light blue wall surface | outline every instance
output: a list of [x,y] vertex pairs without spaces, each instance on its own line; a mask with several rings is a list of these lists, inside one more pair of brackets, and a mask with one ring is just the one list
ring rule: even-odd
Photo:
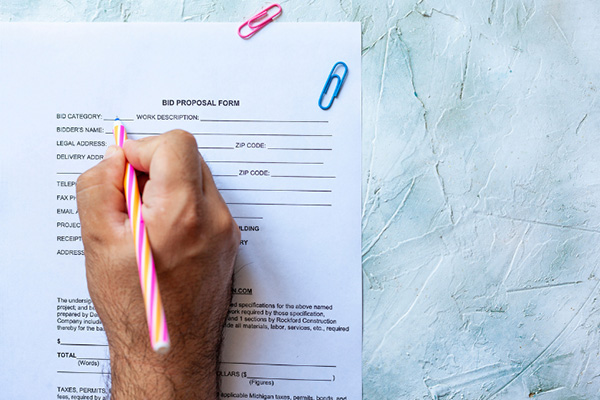
[[[600,391],[600,277],[598,273],[600,230],[600,118],[598,107],[600,44],[600,2],[593,0],[386,0],[281,1],[284,12],[279,21],[361,21],[363,32],[363,238],[364,328],[363,372],[364,399],[595,399]],[[219,1],[1,0],[0,21],[126,21],[241,22],[269,3],[261,1]]]

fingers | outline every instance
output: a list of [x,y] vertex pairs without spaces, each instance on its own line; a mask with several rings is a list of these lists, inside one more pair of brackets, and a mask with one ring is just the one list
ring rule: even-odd
[[129,140],[125,142],[123,150],[129,163],[142,174],[147,174],[148,179],[143,187],[142,198],[143,205],[142,211],[152,246],[157,250],[155,256],[156,264],[167,265],[172,264],[168,258],[177,254],[179,249],[181,253],[202,251],[199,245],[190,246],[190,242],[199,243],[198,237],[221,237],[220,232],[230,230],[234,224],[228,209],[215,186],[210,170],[199,154],[196,139],[190,134],[179,129],[157,136],[133,141]]
[[125,157],[123,151],[117,146],[109,147],[103,160],[98,164],[81,175],[77,182],[77,202],[82,231],[82,235],[93,235],[95,239],[103,240],[115,235],[114,229],[121,231],[127,218],[127,213],[124,196],[123,185],[125,166]]
[[174,190],[178,190],[183,187],[189,189],[195,190],[202,187],[202,175],[199,168],[200,159],[195,138],[190,134],[181,130],[174,130],[158,136],[132,141],[126,141],[123,148],[128,162],[137,170],[148,174],[157,193],[169,193]]

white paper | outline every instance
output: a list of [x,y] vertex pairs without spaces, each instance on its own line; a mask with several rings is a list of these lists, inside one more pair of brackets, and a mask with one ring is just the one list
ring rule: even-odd
[[[132,139],[177,128],[192,132],[243,235],[235,270],[233,303],[224,336],[221,367],[221,398],[338,399],[360,399],[362,315],[360,240],[360,158],[361,94],[360,25],[356,23],[271,24],[249,40],[239,39],[236,24],[8,24],[0,24],[0,114],[3,124],[0,152],[0,216],[2,223],[0,246],[0,398],[105,399],[109,367],[106,339],[87,294],[74,184],[79,174],[97,163],[113,140],[111,133],[113,117],[121,117]],[[320,110],[318,100],[330,70],[338,60],[348,64],[349,73],[330,111]],[[215,105],[186,105],[191,100],[211,100]]]

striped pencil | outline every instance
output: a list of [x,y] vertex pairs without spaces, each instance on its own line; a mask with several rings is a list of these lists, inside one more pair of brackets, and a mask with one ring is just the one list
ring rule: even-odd
[[[144,221],[142,215],[142,203],[134,168],[127,161],[125,173],[124,185],[127,207],[134,239],[140,281],[145,307],[151,344],[154,351],[161,354],[168,353],[170,346],[170,340],[157,280],[154,261]],[[117,118],[114,123],[114,134],[117,145],[122,147],[127,135],[122,122]]]

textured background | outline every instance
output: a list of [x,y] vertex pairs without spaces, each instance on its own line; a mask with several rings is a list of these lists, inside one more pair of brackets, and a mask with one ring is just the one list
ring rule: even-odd
[[[600,212],[595,202],[600,199],[598,143],[600,120],[597,110],[600,50],[600,3],[596,0],[323,0],[281,1],[284,11],[280,21],[361,21],[363,33],[363,161],[364,399],[595,399],[600,391],[600,317],[598,264],[599,260]],[[268,4],[262,1],[219,1],[1,0],[0,21],[124,21],[241,22]]]

